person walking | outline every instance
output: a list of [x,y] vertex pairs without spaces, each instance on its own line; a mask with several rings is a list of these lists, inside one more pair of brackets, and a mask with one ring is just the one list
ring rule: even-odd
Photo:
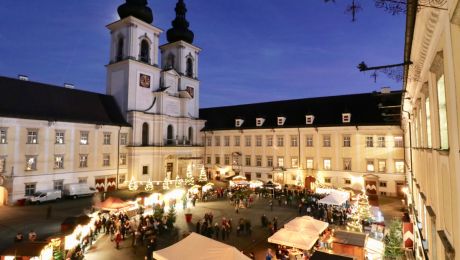
[[119,249],[120,242],[122,241],[122,236],[120,232],[121,231],[117,231],[115,235],[116,250],[117,249]]
[[219,240],[220,231],[219,224],[216,222],[214,226],[214,233],[216,240]]

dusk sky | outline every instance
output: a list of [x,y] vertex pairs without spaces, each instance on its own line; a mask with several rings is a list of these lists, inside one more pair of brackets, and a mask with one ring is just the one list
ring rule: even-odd
[[[357,14],[357,22],[351,22],[351,15],[345,12],[346,7],[353,0],[338,0],[334,3],[325,3],[321,0],[185,0],[188,9],[187,18],[195,35],[195,44],[201,48],[199,69],[201,84],[201,107],[210,107],[277,100],[378,91],[383,86],[389,86],[394,90],[402,89],[402,83],[388,79],[381,73],[376,82],[367,74],[360,73],[356,67],[363,60],[370,66],[403,62],[405,15],[390,15],[383,10],[375,8],[372,0],[358,0],[363,10]],[[0,7],[0,53],[0,76],[14,77],[21,74],[28,75],[31,81],[44,82],[61,86],[64,82],[73,84],[79,89],[104,93],[106,82],[106,65],[109,59],[109,31],[104,27],[119,18],[115,10],[124,0],[80,0],[76,1],[48,0],[2,0]],[[175,0],[149,0],[149,5],[154,11],[154,25],[166,31],[174,17]],[[166,42],[165,32],[161,37],[161,44]]]

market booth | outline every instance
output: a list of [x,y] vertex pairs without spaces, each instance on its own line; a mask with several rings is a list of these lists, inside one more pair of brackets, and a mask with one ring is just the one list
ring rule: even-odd
[[309,235],[304,233],[286,229],[287,228],[282,228],[270,237],[268,238],[268,242],[279,245],[289,247],[291,248],[287,250],[289,257],[291,257],[298,259],[302,258],[303,253],[301,250],[309,251],[315,244],[318,239],[318,235]]
[[29,260],[51,260],[53,255],[53,249],[48,246],[50,245],[46,242],[36,242],[22,241],[24,242],[15,243],[10,247],[0,253],[0,260],[12,260],[16,259]]
[[188,259],[189,260],[215,259],[226,260],[250,260],[250,258],[246,256],[234,247],[228,245],[206,237],[196,233],[192,233],[185,238],[171,246],[154,252],[153,255],[154,259],[159,260]]
[[292,220],[284,225],[285,228],[289,230],[301,232],[305,234],[307,234],[311,236],[318,236],[326,230],[329,224],[327,222],[321,221],[309,216],[305,216],[301,217],[297,217]]
[[356,232],[352,232],[340,230],[335,230],[333,237],[333,244],[332,249],[334,253],[343,255],[354,256],[358,259],[365,259],[366,250],[365,249],[368,237],[368,235],[364,233]]

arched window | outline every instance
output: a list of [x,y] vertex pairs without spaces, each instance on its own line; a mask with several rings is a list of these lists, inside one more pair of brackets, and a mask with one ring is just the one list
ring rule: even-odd
[[120,37],[117,44],[117,49],[116,60],[117,62],[123,60],[123,55],[124,41],[123,37]]
[[175,58],[175,56],[171,53],[167,56],[166,69],[174,68]]
[[149,144],[149,128],[148,124],[144,122],[142,126],[142,146],[148,146]]
[[140,57],[140,61],[142,62],[149,63],[150,61],[149,53],[150,51],[150,45],[148,41],[144,39],[144,40],[141,41]]
[[193,144],[193,128],[191,127],[189,127],[188,132],[188,140],[190,144]]
[[167,130],[167,142],[168,144],[172,144],[173,143],[174,135],[173,127],[172,125],[168,125]]
[[192,58],[188,58],[186,64],[186,76],[191,77],[193,77],[193,62]]

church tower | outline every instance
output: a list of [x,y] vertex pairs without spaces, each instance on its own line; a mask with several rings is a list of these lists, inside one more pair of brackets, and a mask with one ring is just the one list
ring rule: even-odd
[[152,11],[147,5],[147,0],[128,0],[118,8],[119,20],[107,26],[111,33],[111,37],[110,60],[107,66],[107,94],[114,96],[122,112],[127,119],[127,111],[145,111],[150,107],[153,101],[152,91],[159,88],[160,74],[160,69],[158,65],[159,55],[158,56],[159,36],[162,31],[152,25],[153,19]]
[[199,91],[198,68],[198,59],[201,49],[194,45],[193,46],[194,34],[189,28],[189,23],[186,19],[187,8],[183,0],[179,0],[177,3],[175,8],[176,16],[172,23],[172,28],[167,31],[167,44],[160,46],[162,55],[161,66],[164,72],[163,83],[167,88],[170,76],[168,74],[178,73],[179,80],[178,90],[184,97],[187,93],[191,99],[187,103],[187,115],[194,118],[199,118]]
[[[194,34],[188,29],[189,25],[185,18],[186,8],[185,3],[181,0],[176,5],[176,18],[173,22],[173,28],[167,31],[168,43],[159,48],[159,36],[163,31],[152,25],[153,19],[152,11],[147,5],[147,0],[127,0],[118,9],[120,20],[106,26],[111,31],[111,44],[110,61],[107,67],[107,94],[112,95],[115,99],[126,119],[132,126],[129,138],[129,144],[127,157],[128,163],[129,179],[133,178],[141,183],[145,183],[150,180],[159,183],[165,179],[174,180],[178,178],[185,178],[187,169],[191,165],[197,165],[202,157],[202,142],[200,130],[204,127],[204,121],[199,119],[199,86],[197,65],[200,49],[193,45]],[[161,64],[159,53],[161,49]]]

